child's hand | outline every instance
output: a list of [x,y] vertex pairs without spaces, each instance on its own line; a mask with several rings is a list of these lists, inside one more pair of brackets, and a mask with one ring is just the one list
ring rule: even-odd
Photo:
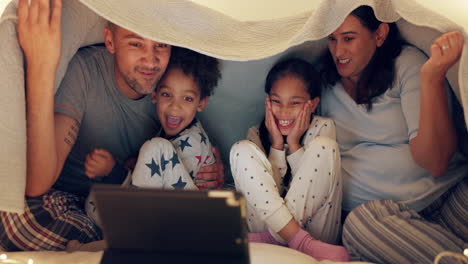
[[272,142],[271,148],[272,147],[279,150],[283,150],[284,146],[284,142],[283,137],[275,121],[275,119],[272,110],[270,98],[268,95],[265,101],[265,125],[270,135]]
[[303,106],[296,119],[295,120],[292,128],[286,139],[290,149],[290,153],[294,153],[295,151],[301,147],[300,142],[302,135],[306,132],[310,125],[310,121],[313,107],[312,106],[312,101],[308,100]]
[[85,161],[85,174],[90,178],[100,177],[104,176],[108,176],[112,170],[115,164],[115,160],[112,155],[107,151],[103,149],[95,149],[87,155]]

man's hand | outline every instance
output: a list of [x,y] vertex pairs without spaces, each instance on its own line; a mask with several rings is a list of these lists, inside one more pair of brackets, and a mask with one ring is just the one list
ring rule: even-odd
[[61,43],[61,20],[62,0],[55,0],[52,11],[50,8],[50,0],[32,0],[29,6],[27,0],[19,0],[17,12],[18,16],[18,23],[17,27],[19,43],[24,53],[27,60],[28,66],[40,67],[42,69],[55,71],[60,57]]
[[219,151],[214,147],[212,147],[212,151],[215,157],[216,161],[214,164],[206,166],[200,168],[195,178],[195,182],[198,188],[202,190],[205,189],[217,189],[221,188],[224,184],[224,168]]
[[91,152],[87,154],[85,161],[85,174],[90,178],[108,176],[112,170],[115,165],[115,160],[112,155],[112,154],[107,151],[103,149],[96,149]]

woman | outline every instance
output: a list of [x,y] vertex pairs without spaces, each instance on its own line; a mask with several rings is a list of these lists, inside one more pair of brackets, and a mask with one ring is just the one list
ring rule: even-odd
[[457,32],[447,33],[433,42],[429,60],[414,47],[407,46],[401,38],[396,25],[379,22],[369,6],[361,6],[352,12],[338,29],[328,36],[328,49],[322,72],[327,85],[322,98],[322,115],[334,119],[342,158],[343,192],[343,210],[351,212],[345,222],[342,239],[352,258],[383,263],[431,263],[438,253],[445,250],[461,252],[467,237],[467,213],[465,205],[468,201],[466,176],[467,170],[466,162],[456,150],[457,142],[454,126],[450,116],[449,98],[445,83],[445,76],[448,70],[460,57],[463,41],[461,34]]

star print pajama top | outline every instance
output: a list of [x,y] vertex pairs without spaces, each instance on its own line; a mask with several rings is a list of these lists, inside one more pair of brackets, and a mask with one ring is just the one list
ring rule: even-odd
[[[247,220],[250,232],[263,232],[268,230],[278,241],[286,243],[277,233],[294,217],[298,224],[315,238],[331,243],[337,243],[340,227],[342,192],[342,185],[339,149],[336,142],[335,126],[331,119],[315,116],[306,132],[301,143],[303,147],[292,154],[288,153],[288,145],[282,151],[271,148],[267,158],[259,137],[259,125],[249,128],[246,140],[235,143],[231,150],[230,161],[232,173],[237,190],[245,195],[247,202]],[[287,170],[287,163],[291,169],[292,179],[288,187],[283,185],[283,180]],[[283,199],[280,195],[286,187],[287,193]]]
[[[131,184],[138,187],[151,187],[167,189],[189,189],[194,190],[198,189],[195,184],[194,179],[199,169],[204,166],[213,164],[215,160],[214,156],[211,150],[211,144],[206,133],[198,120],[194,119],[193,122],[177,135],[167,139],[160,137],[156,137],[146,141],[140,149],[137,163],[133,172],[129,177],[131,177]],[[95,205],[94,198],[90,196],[87,200],[85,205],[88,216],[99,226],[101,226],[97,211]],[[127,180],[123,183],[126,184]]]
[[198,189],[195,184],[194,179],[199,169],[204,166],[213,164],[215,160],[208,137],[201,124],[198,120],[195,119],[191,124],[177,135],[167,139],[156,137],[144,143],[140,150],[137,163],[132,176],[132,185],[140,187],[155,187],[167,189]]

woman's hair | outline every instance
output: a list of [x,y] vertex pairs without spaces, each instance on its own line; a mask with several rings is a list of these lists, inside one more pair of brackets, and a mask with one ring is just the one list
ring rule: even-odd
[[[373,56],[368,64],[363,71],[357,84],[356,91],[356,102],[359,104],[366,104],[369,112],[372,108],[372,99],[382,94],[393,86],[395,75],[395,61],[401,52],[403,47],[406,43],[401,36],[395,23],[389,23],[389,32],[387,37],[382,46],[377,48]],[[338,72],[331,54],[328,49],[322,58],[323,66],[321,70],[321,75],[326,86],[330,87],[334,85],[339,81],[341,77]],[[368,6],[360,6],[349,14],[359,19],[362,25],[372,32],[376,31],[382,22],[377,19],[372,8]]]
[[[319,73],[317,72],[312,64],[302,59],[296,58],[290,58],[279,62],[273,66],[266,77],[265,92],[269,94],[274,84],[281,79],[288,76],[295,77],[302,81],[310,98],[320,97],[321,93],[322,85]],[[259,136],[263,147],[267,155],[269,154],[271,144],[268,131],[263,120],[259,128]]]

